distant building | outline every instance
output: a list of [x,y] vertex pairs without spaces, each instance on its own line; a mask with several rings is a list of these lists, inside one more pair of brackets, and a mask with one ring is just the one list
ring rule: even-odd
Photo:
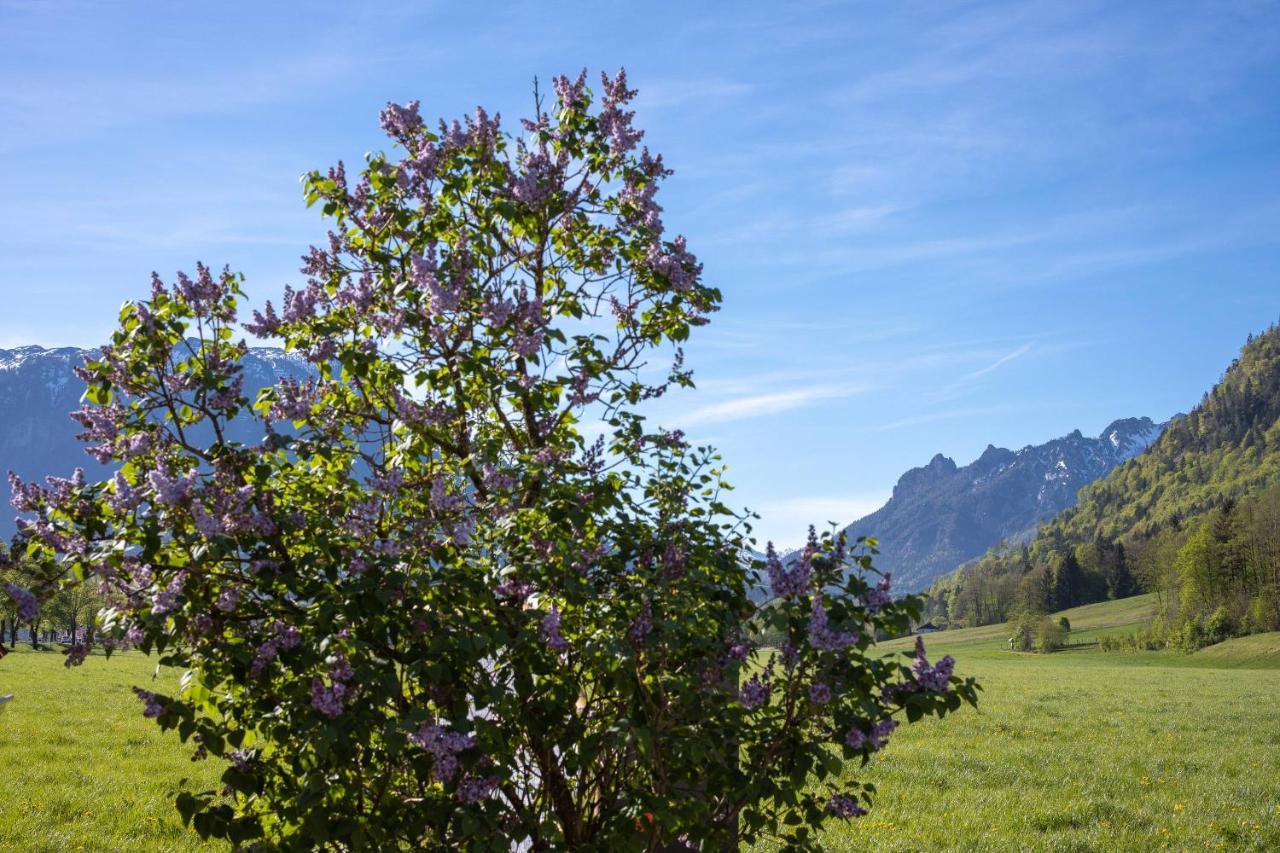
[[944,630],[931,622],[928,622],[917,627],[915,633],[919,634],[923,634],[936,632]]

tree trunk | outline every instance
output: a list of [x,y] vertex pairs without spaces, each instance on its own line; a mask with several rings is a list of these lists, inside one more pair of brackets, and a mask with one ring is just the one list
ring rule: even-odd
[[38,627],[38,623],[31,623],[30,630],[31,647],[36,650],[40,649],[40,645]]

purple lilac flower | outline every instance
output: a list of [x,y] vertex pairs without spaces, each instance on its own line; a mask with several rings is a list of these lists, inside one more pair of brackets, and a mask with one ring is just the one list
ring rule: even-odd
[[899,725],[898,721],[890,718],[879,721],[873,728],[870,736],[869,741],[873,749],[883,749],[887,744],[889,736]]
[[9,472],[8,479],[12,494],[10,505],[19,512],[32,512],[36,510],[40,502],[46,495],[45,490],[36,484],[26,484],[15,473]]
[[561,614],[558,608],[553,606],[540,622],[540,630],[544,640],[551,649],[558,652],[566,651],[569,647],[569,643],[561,635],[560,630]]
[[182,502],[186,497],[194,478],[191,474],[179,477],[172,477],[158,470],[150,473],[147,479],[154,493],[154,497],[157,502],[167,506],[175,506]]
[[164,615],[177,609],[180,602],[180,594],[186,579],[186,572],[183,571],[174,576],[166,588],[155,595],[152,605],[152,612],[156,615]]
[[811,566],[808,560],[803,558],[796,561],[790,570],[785,568],[775,550],[772,542],[768,542],[766,552],[766,566],[773,595],[777,597],[797,597],[807,592],[811,573]]
[[892,602],[892,597],[890,593],[891,579],[891,573],[886,572],[874,588],[867,591],[862,597],[864,605],[870,612],[875,613]]
[[223,533],[222,525],[198,502],[192,502],[191,511],[195,528],[204,538],[215,538]]
[[238,604],[240,592],[239,587],[234,586],[230,586],[222,591],[215,603],[215,607],[226,614],[234,611]]
[[533,591],[532,585],[514,577],[506,577],[499,585],[494,588],[494,592],[497,597],[505,599],[512,599],[522,603]]
[[11,583],[5,583],[3,588],[7,595],[17,604],[19,620],[23,622],[32,622],[37,619],[39,611],[38,602],[35,595],[28,591]]
[[330,676],[333,681],[345,683],[350,681],[354,676],[354,671],[351,665],[345,656],[338,656],[332,663],[330,669]]
[[274,660],[280,651],[291,649],[299,645],[301,640],[300,633],[296,627],[277,621],[272,626],[273,635],[256,649],[255,658],[250,667],[250,674],[254,676],[260,675],[269,663]]
[[84,643],[76,643],[69,648],[66,652],[66,659],[63,664],[68,667],[77,666],[83,663],[87,656],[90,648]]
[[858,642],[859,636],[857,632],[838,632],[830,629],[826,610],[820,596],[813,599],[808,627],[810,644],[815,650],[835,652],[844,650]]
[[137,507],[141,500],[141,495],[138,490],[134,489],[121,472],[116,472],[113,478],[113,491],[108,498],[108,504],[115,511],[119,513],[125,513]]
[[143,716],[147,718],[154,718],[160,716],[164,711],[164,705],[156,694],[134,686],[133,691],[145,704]]
[[343,710],[343,699],[347,690],[346,685],[339,682],[327,687],[322,679],[317,677],[313,679],[311,693],[311,705],[322,714],[333,719],[340,716]]
[[811,685],[809,691],[809,697],[812,704],[819,705],[824,705],[831,701],[832,695],[830,688],[827,684],[818,682]]
[[565,75],[559,75],[553,79],[553,86],[560,104],[563,108],[571,108],[578,105],[583,97],[587,72],[584,68],[575,81],[570,81]]
[[930,665],[925,655],[925,649],[922,637],[916,636],[916,654],[913,666],[913,672],[916,683],[926,690],[938,693],[946,692],[950,687],[950,680],[954,667],[954,659],[950,656],[945,656],[934,666]]
[[745,662],[751,652],[751,645],[743,640],[732,643],[729,649],[729,657],[739,662]]
[[443,781],[449,780],[455,775],[458,765],[457,754],[475,745],[475,737],[455,732],[448,732],[442,725],[424,724],[418,731],[407,738],[416,745],[432,754],[434,761],[433,771],[437,778]]
[[419,101],[413,100],[402,106],[389,101],[380,114],[380,125],[388,135],[399,138],[404,138],[411,135],[422,126],[423,122],[419,114]]
[[753,710],[762,706],[768,701],[771,693],[771,686],[766,679],[763,683],[758,675],[753,675],[746,685],[739,691],[739,700],[746,709]]
[[484,778],[468,775],[459,783],[456,794],[458,801],[465,805],[473,804],[489,797],[497,787],[499,783],[498,778],[492,776]]
[[272,337],[277,335],[281,327],[281,321],[272,303],[268,300],[265,306],[265,314],[254,309],[252,321],[244,323],[244,328],[252,334],[261,337]]
[[852,818],[864,816],[867,812],[851,798],[841,795],[831,796],[826,808],[827,813],[839,818]]
[[651,605],[646,600],[628,630],[628,638],[635,645],[640,645],[652,630],[653,625]]
[[852,749],[861,749],[866,748],[874,751],[884,748],[890,735],[898,726],[898,722],[890,718],[881,721],[874,725],[870,734],[865,733],[860,726],[856,725],[846,734],[846,742]]
[[249,771],[257,754],[253,750],[243,749],[238,749],[230,752],[227,756],[232,763],[236,770],[242,773]]

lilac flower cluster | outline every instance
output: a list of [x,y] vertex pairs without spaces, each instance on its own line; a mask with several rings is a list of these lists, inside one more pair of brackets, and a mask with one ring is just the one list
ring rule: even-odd
[[525,581],[519,580],[513,576],[506,578],[494,588],[494,595],[501,599],[510,599],[522,603],[533,591],[532,585]]
[[144,702],[144,709],[143,716],[147,718],[155,718],[161,715],[164,711],[164,706],[155,692],[154,693],[134,686],[133,691],[138,698]]
[[269,417],[278,420],[292,422],[303,422],[309,417],[317,395],[317,390],[314,378],[305,383],[288,377],[281,377],[275,389],[275,399],[269,410]]
[[488,798],[498,786],[500,780],[495,776],[481,777],[473,775],[466,775],[458,785],[456,795],[459,802],[465,805],[470,805]]
[[153,599],[151,610],[154,615],[165,615],[177,609],[181,601],[181,592],[186,580],[186,571],[181,571],[176,574],[165,588],[157,592]]
[[770,697],[772,690],[771,682],[766,678],[762,681],[758,674],[752,676],[739,692],[739,702],[748,710],[754,710],[766,704]]
[[408,737],[411,742],[430,753],[434,760],[433,772],[438,779],[445,781],[452,779],[458,768],[458,753],[475,746],[475,736],[448,731],[441,725],[425,724]]
[[234,612],[238,605],[240,594],[240,588],[233,585],[229,585],[220,593],[215,603],[215,607],[220,611],[224,613],[229,613]]
[[34,621],[38,618],[39,610],[37,598],[33,593],[11,583],[5,583],[3,588],[7,595],[14,601],[18,608],[18,617],[20,621],[29,623]]
[[642,644],[653,628],[652,610],[649,602],[645,601],[642,605],[639,612],[633,620],[628,630],[628,638],[631,643],[638,646]]
[[265,669],[277,656],[280,651],[287,650],[297,647],[301,641],[301,635],[298,628],[278,621],[272,625],[272,636],[257,649],[254,660],[251,665],[250,672],[252,676],[259,676]]
[[311,691],[311,705],[320,713],[331,718],[335,718],[341,715],[343,710],[343,699],[347,691],[346,685],[338,681],[331,685],[326,685],[323,679],[317,677],[312,680]]
[[912,668],[916,683],[925,690],[937,693],[945,692],[950,689],[950,681],[954,668],[955,661],[949,654],[938,661],[936,665],[931,666],[925,655],[923,637],[917,636],[915,651],[915,658]]
[[827,613],[820,596],[815,596],[812,602],[808,626],[809,642],[814,649],[821,651],[836,652],[844,650],[857,643],[861,636],[856,632],[840,632],[832,630],[829,626]]
[[540,632],[548,647],[557,652],[562,652],[568,650],[569,642],[561,636],[561,613],[557,607],[553,606],[542,619],[540,625]]
[[702,265],[693,254],[688,251],[685,237],[677,236],[665,250],[656,242],[649,247],[646,256],[646,262],[652,271],[666,278],[676,291],[686,291],[698,283],[702,270]]
[[852,749],[868,749],[873,751],[883,749],[887,744],[889,737],[899,724],[897,720],[887,718],[880,721],[873,726],[869,734],[863,731],[862,726],[853,726],[846,735],[846,742]]
[[890,593],[891,579],[891,573],[886,572],[874,588],[870,589],[862,595],[863,604],[869,612],[876,613],[893,601]]
[[811,703],[818,706],[824,705],[830,702],[832,695],[830,688],[827,684],[819,682],[810,685],[809,692],[809,698]]
[[854,818],[866,815],[867,811],[863,808],[852,798],[842,795],[836,795],[831,797],[826,806],[827,813],[838,818]]
[[142,495],[140,491],[132,486],[122,472],[116,472],[112,480],[112,492],[108,498],[108,505],[117,513],[126,513],[137,507],[141,503]]
[[173,476],[161,470],[154,470],[148,474],[147,481],[153,491],[154,501],[166,506],[177,506],[187,498],[195,481],[195,472],[191,472],[183,476]]
[[575,80],[571,81],[564,75],[559,75],[553,78],[553,87],[561,107],[568,109],[578,106],[583,99],[587,74],[585,67]]
[[635,112],[622,109],[636,95],[636,91],[628,88],[625,69],[619,69],[618,73],[611,81],[605,73],[601,74],[603,94],[599,122],[601,131],[608,137],[610,152],[613,156],[619,158],[632,150],[643,136],[643,131],[632,127]]
[[11,490],[10,505],[19,512],[34,512],[45,499],[47,494],[43,488],[36,484],[28,484],[11,471],[8,475],[8,480]]
[[802,557],[795,562],[790,570],[784,567],[772,543],[768,542],[766,550],[766,567],[773,596],[786,598],[797,597],[807,594],[812,572],[812,567],[809,561]]
[[412,100],[402,106],[389,101],[380,114],[380,124],[382,128],[388,135],[402,139],[407,139],[423,127],[423,122],[419,113],[420,101]]

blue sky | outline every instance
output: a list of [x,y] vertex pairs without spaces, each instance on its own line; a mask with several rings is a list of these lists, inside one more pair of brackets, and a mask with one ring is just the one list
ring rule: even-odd
[[964,465],[991,443],[1017,448],[1077,429],[1096,434],[1113,418],[1188,410],[1228,364],[1246,336],[1280,317],[1280,11],[1276,2],[821,3],[616,3],[143,4],[0,1],[0,344],[93,345],[108,336],[120,301],[145,294],[151,269],[167,274],[200,260],[241,269],[255,298],[277,296],[324,225],[301,201],[298,175],[385,145],[375,120],[384,101],[419,98],[427,115],[456,116],[481,103],[509,120],[529,112],[532,77],[624,66],[639,92],[637,122],[677,173],[664,190],[667,226],[687,234],[726,306],[688,349],[700,386],[654,413],[723,449],[739,502],[764,512],[761,534],[794,544],[808,520],[848,522],[884,501],[900,473],[942,451]]

